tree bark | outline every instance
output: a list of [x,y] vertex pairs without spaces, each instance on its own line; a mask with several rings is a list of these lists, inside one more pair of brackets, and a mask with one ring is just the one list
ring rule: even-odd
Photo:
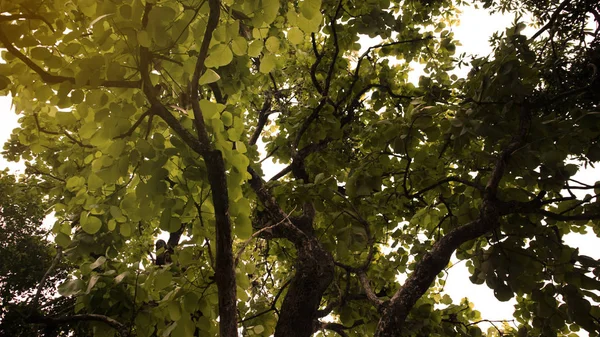
[[322,296],[332,281],[334,276],[334,265],[333,258],[330,253],[324,250],[316,238],[312,237],[296,246],[298,255],[295,267],[295,273],[283,302],[275,332],[275,337],[307,337],[312,335],[316,329],[315,325],[317,317],[317,313]]

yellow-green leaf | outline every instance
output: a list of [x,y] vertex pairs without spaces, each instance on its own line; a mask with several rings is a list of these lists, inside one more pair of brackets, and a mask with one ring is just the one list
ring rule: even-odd
[[255,40],[251,42],[250,43],[248,47],[248,55],[251,57],[258,57],[262,51],[263,47],[263,43],[262,40]]
[[300,5],[300,10],[302,14],[306,19],[310,20],[315,17],[318,13],[320,13],[321,4],[321,0],[304,0]]
[[209,68],[216,68],[227,65],[231,62],[233,58],[233,54],[231,50],[227,44],[218,44],[212,48],[209,55],[205,61],[205,66]]
[[248,50],[248,43],[246,39],[240,36],[234,38],[231,43],[231,48],[234,54],[238,56],[241,56],[246,54]]
[[207,69],[203,75],[201,76],[199,80],[199,84],[202,85],[217,82],[220,78],[219,74],[217,74],[214,70],[210,69]]
[[275,67],[276,63],[276,59],[274,55],[272,54],[266,54],[262,59],[260,65],[259,71],[262,73],[267,74],[271,72]]
[[287,37],[290,42],[295,45],[300,44],[304,41],[304,33],[298,28],[296,27],[292,27],[288,32]]
[[94,216],[88,216],[87,220],[85,224],[82,224],[82,227],[85,232],[89,234],[94,234],[98,232],[102,226],[102,222],[101,221],[98,217]]
[[272,36],[268,38],[265,43],[265,46],[268,51],[272,53],[276,53],[279,51],[280,43],[279,39],[276,37]]

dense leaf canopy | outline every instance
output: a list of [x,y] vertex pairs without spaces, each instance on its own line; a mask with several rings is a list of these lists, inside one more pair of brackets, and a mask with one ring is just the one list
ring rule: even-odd
[[[98,336],[312,336],[478,336],[483,335],[566,336],[583,328],[595,337],[600,331],[600,263],[562,242],[567,233],[600,232],[600,182],[572,180],[581,167],[600,162],[599,4],[591,0],[506,0],[478,2],[485,8],[517,15],[514,25],[492,37],[493,53],[484,57],[458,56],[451,27],[457,24],[457,3],[447,0],[278,0],[15,0],[1,3],[0,36],[5,64],[0,64],[0,91],[11,95],[21,123],[5,146],[6,158],[27,161],[27,173],[48,188],[27,191],[50,203],[57,219],[51,232],[60,258],[74,266],[57,292],[75,302],[72,313],[50,313],[34,300],[28,317],[30,324],[87,326]],[[444,281],[452,254],[465,262],[473,276],[464,283],[488,284],[500,302],[516,298],[515,321],[482,330],[478,324],[484,319],[467,300],[457,303],[444,293]],[[266,159],[286,166],[274,177],[264,176],[261,164]],[[423,63],[425,72],[416,85],[407,80],[413,63]],[[533,36],[524,36],[520,14],[530,16],[538,31]],[[465,79],[451,73],[460,63],[473,67]],[[157,241],[159,234],[169,232],[168,241]]]

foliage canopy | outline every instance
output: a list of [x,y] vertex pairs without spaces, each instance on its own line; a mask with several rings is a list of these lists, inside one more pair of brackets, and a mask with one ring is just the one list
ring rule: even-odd
[[[516,298],[515,321],[487,332],[492,335],[565,336],[582,329],[596,336],[600,331],[599,289],[600,263],[562,242],[562,235],[591,229],[600,235],[600,183],[572,180],[580,166],[600,162],[599,80],[600,46],[598,28],[600,9],[596,0],[563,1],[509,0],[479,2],[490,10],[531,15],[540,30],[530,38],[521,34],[526,25],[517,19],[512,27],[492,38],[493,54],[469,60],[472,71],[463,79],[450,72],[467,57],[455,55],[456,44],[450,27],[457,23],[456,3],[446,0],[300,0],[17,0],[1,4],[0,36],[5,64],[0,64],[0,90],[11,95],[21,122],[4,148],[7,158],[28,161],[27,173],[49,186],[38,194],[52,205],[57,219],[52,231],[60,256],[74,266],[57,292],[76,301],[72,314],[51,315],[35,304],[29,317],[32,323],[86,325],[98,336],[238,336],[309,336],[315,334],[350,336],[481,336],[480,315],[466,300],[456,304],[442,291],[451,255],[467,262],[473,284],[486,283],[501,302]],[[286,165],[280,173],[266,178],[260,164],[267,158]],[[423,63],[426,71],[416,86],[408,81],[411,61]],[[153,251],[158,233],[170,232],[167,246]]]

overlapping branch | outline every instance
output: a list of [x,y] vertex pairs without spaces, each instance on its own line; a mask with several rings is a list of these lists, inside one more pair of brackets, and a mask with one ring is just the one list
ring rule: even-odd
[[402,331],[406,318],[417,301],[427,290],[439,272],[445,268],[455,250],[464,243],[477,238],[493,230],[499,226],[499,217],[510,212],[504,208],[508,205],[497,200],[498,186],[505,172],[507,164],[513,153],[519,149],[525,142],[528,134],[531,121],[530,110],[525,106],[520,106],[519,123],[518,130],[501,153],[495,164],[485,189],[484,198],[479,218],[469,223],[456,228],[450,231],[435,243],[429,252],[425,253],[423,257],[417,262],[414,270],[403,285],[392,297],[388,302],[382,304],[383,312],[376,331],[375,337],[389,337],[396,336],[396,331]]
[[[213,148],[204,124],[202,113],[199,104],[198,89],[198,82],[200,77],[205,70],[204,62],[208,54],[208,49],[213,32],[218,25],[220,13],[220,0],[208,0],[209,8],[209,14],[208,21],[191,84],[191,102],[195,118],[194,122],[197,133],[197,138],[186,130],[164,105],[159,100],[150,79],[149,72],[151,54],[147,47],[140,47],[140,71],[143,83],[144,93],[150,102],[152,114],[156,114],[164,120],[169,126],[190,148],[203,157],[206,164],[209,184],[211,188],[213,202],[215,209],[216,231],[216,258],[215,275],[218,291],[219,310],[220,322],[219,327],[221,336],[237,336],[237,325],[236,286],[233,256],[231,221],[229,217],[229,201],[226,175],[224,163],[221,152]],[[142,20],[142,27],[146,26],[148,22],[148,15],[153,5],[147,2]]]

